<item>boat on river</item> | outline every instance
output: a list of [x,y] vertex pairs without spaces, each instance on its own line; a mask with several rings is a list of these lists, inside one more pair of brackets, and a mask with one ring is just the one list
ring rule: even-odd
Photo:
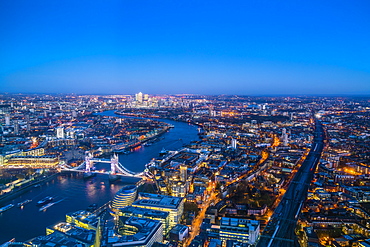
[[54,198],[50,196],[46,197],[43,199],[37,202],[38,207],[39,206],[42,206],[52,201]]
[[54,205],[56,203],[51,203],[53,202],[49,203],[41,207],[39,210],[40,211],[46,210],[48,208]]
[[8,204],[8,205],[1,208],[0,209],[0,213],[4,212],[8,210],[13,207],[14,207],[14,204]]
[[22,207],[27,204],[31,202],[33,200],[28,199],[26,200],[21,202],[17,204],[18,207]]
[[167,154],[169,152],[164,148],[162,148],[162,149],[159,154],[161,155],[159,156],[163,156]]

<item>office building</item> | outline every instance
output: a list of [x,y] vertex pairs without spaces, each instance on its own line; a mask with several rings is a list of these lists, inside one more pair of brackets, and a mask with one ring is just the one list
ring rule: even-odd
[[11,115],[7,114],[5,116],[5,125],[8,126],[10,125],[10,116]]
[[[68,236],[62,232],[54,230],[55,231],[51,233],[46,236],[39,236],[25,242],[24,245],[25,246],[41,247],[44,246],[68,246],[68,247],[72,246],[89,247],[94,245],[93,236],[91,236],[91,240],[89,242],[90,236],[88,233],[87,238],[86,240],[85,237],[87,235],[83,233],[85,232],[76,231],[76,229],[70,228],[66,225],[67,226],[58,225],[57,227],[60,229],[65,228],[66,233],[71,234],[75,234],[72,236]],[[83,237],[83,239],[80,238]],[[77,237],[72,237],[75,236]]]
[[7,161],[7,165],[10,166],[22,168],[55,168],[59,163],[59,158],[55,156],[48,156],[44,155],[46,156],[13,156]]
[[243,243],[254,244],[258,240],[260,228],[260,224],[259,221],[253,220],[244,219],[236,218],[222,217],[220,224],[220,230],[219,235],[221,240],[226,243],[227,240],[234,240]]
[[236,139],[232,139],[231,142],[231,147],[232,149],[236,149],[237,147],[237,140]]
[[170,234],[170,239],[173,240],[178,241],[182,241],[186,238],[188,237],[189,233],[189,227],[185,226],[186,225],[177,224],[176,226],[171,229]]
[[180,174],[181,182],[186,182],[187,180],[187,165],[182,163],[181,165],[180,163]]
[[56,137],[59,139],[64,139],[65,137],[64,133],[64,129],[63,127],[59,127],[57,128],[56,129]]
[[184,198],[171,196],[154,194],[144,193],[139,193],[138,200],[133,203],[132,206],[137,207],[150,209],[157,210],[165,212],[169,212],[170,216],[170,220],[169,224],[171,228],[172,227],[179,223],[184,209]]
[[181,181],[175,182],[175,181],[171,183],[171,195],[177,197],[185,197],[187,193],[188,189],[187,183],[185,182],[179,182]]
[[134,185],[130,185],[124,187],[120,190],[117,192],[112,201],[111,206],[113,210],[117,210],[124,207],[129,206],[135,201],[137,194],[137,187]]
[[125,246],[150,247],[156,242],[163,242],[163,233],[162,224],[160,221],[143,218],[133,217],[127,217],[121,216],[119,218],[114,231],[111,226],[108,226],[107,246],[116,246],[114,247]]
[[283,127],[281,139],[283,143],[284,146],[288,146],[288,141],[289,143],[288,136],[288,135],[285,127],[284,129]]
[[163,226],[163,234],[166,235],[170,229],[169,224],[170,219],[169,216],[170,216],[169,212],[167,212],[156,210],[144,208],[135,207],[131,206],[126,206],[128,207],[121,208],[117,214],[120,216],[130,217],[132,216],[140,218],[144,218],[148,219],[157,220],[161,222]]
[[138,104],[141,104],[143,101],[143,94],[140,92],[135,95],[135,99]]
[[[43,240],[48,242],[43,242],[39,245],[36,244],[36,240],[32,241],[32,246],[68,246],[63,244],[64,241],[76,241],[76,245],[69,245],[72,246],[80,246],[87,247],[94,246],[96,239],[96,230],[89,230],[78,227],[73,224],[64,222],[60,222],[52,226],[46,227],[46,233],[47,237]],[[49,241],[54,238],[52,237],[56,237],[54,241]],[[40,238],[35,238],[40,240]]]
[[96,230],[98,222],[96,215],[84,210],[79,210],[79,211],[71,213],[66,214],[66,222],[69,223],[74,224],[78,227],[79,227],[90,230]]
[[14,124],[14,134],[17,135],[19,134],[19,124],[17,120]]

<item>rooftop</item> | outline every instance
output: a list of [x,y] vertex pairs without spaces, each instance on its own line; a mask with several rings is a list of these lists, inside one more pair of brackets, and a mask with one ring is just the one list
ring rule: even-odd
[[183,201],[183,198],[179,197],[155,194],[145,193],[139,193],[139,200],[135,201],[133,205],[149,206],[154,207],[160,207],[173,209],[177,209],[182,201]]
[[151,238],[160,230],[160,234],[162,234],[162,225],[160,221],[142,218],[134,217],[120,217],[120,220],[123,226],[128,226],[130,230],[129,229],[130,234],[133,229],[136,229],[135,234],[131,235],[117,235],[112,229],[108,231],[108,244],[115,246],[142,246],[146,245]]
[[141,208],[130,206],[128,206],[120,209],[120,213],[125,214],[131,214],[135,216],[141,215],[142,217],[146,218],[150,217],[155,218],[160,218],[165,219],[167,218],[169,213],[167,212],[160,211],[156,210]]

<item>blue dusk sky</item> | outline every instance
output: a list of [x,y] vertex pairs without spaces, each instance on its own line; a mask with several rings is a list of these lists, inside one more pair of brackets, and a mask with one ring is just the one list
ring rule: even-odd
[[170,94],[183,93],[206,94],[274,95],[370,95],[370,0],[325,0],[294,1],[262,0],[222,1],[192,0],[132,0],[87,1],[81,0],[0,0],[0,93],[66,93],[89,94],[132,94],[140,91],[151,94]]

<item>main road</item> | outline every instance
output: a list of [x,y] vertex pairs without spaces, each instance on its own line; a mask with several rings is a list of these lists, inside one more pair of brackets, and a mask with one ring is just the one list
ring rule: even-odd
[[263,232],[259,241],[256,247],[294,247],[299,246],[297,240],[295,233],[296,224],[300,214],[302,206],[307,196],[307,192],[315,170],[319,162],[324,145],[324,139],[325,139],[322,125],[318,120],[316,121],[313,144],[310,151],[306,158],[292,180],[287,190]]

